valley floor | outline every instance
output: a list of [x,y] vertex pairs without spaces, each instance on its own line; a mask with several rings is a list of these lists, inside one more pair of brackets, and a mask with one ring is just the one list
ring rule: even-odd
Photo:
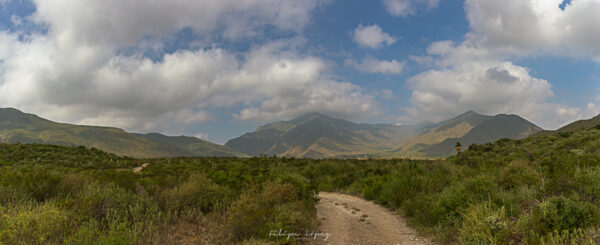
[[320,233],[329,233],[329,237],[325,240],[325,236],[321,236],[312,244],[404,244],[416,245],[427,244],[432,244],[431,242],[418,236],[415,230],[408,227],[402,218],[394,214],[387,209],[371,202],[357,197],[338,193],[320,192],[319,196],[320,200],[317,206],[317,217],[321,220],[322,224],[320,228]]

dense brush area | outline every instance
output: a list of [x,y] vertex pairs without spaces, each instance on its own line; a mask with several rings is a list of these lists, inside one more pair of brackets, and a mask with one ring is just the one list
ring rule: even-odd
[[[0,244],[168,244],[183,243],[190,244],[256,242],[266,239],[272,229],[299,230],[311,230],[314,226],[315,205],[314,190],[305,178],[291,171],[282,163],[271,159],[199,158],[181,158],[142,160],[119,157],[93,149],[45,145],[14,145],[0,144]],[[151,164],[142,171],[136,174],[131,169],[147,162]]]
[[396,210],[405,216],[410,224],[444,244],[600,244],[599,217],[600,193],[600,126],[571,133],[560,133],[553,135],[515,140],[502,139],[493,144],[473,145],[461,155],[438,161],[413,161],[327,162],[316,163],[306,176],[317,181],[321,190],[336,190],[360,195]]
[[[396,210],[407,218],[409,224],[443,244],[595,244],[600,236],[600,126],[578,131],[516,140],[503,139],[492,144],[470,145],[470,150],[444,160],[429,161],[417,160],[319,160],[276,158],[201,158],[137,159],[120,157],[93,149],[44,145],[0,145],[0,243],[55,244],[86,244],[209,243],[292,243],[296,241],[268,236],[270,230],[303,231],[318,229],[315,214],[315,195],[318,190],[338,191],[359,195]],[[151,164],[137,174],[131,169],[147,162]]]

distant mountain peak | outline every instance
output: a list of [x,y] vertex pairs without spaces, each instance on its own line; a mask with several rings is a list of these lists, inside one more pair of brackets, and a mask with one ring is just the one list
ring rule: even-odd
[[465,112],[454,118],[460,118],[476,116],[486,116],[481,114],[474,112],[476,111],[470,110],[469,110]]
[[314,158],[348,156],[371,154],[377,154],[385,150],[392,150],[400,140],[416,135],[422,128],[404,127],[387,124],[361,124],[342,119],[335,118],[325,114],[316,112],[302,114],[297,118],[287,121],[280,121],[261,126],[253,132],[247,133],[237,138],[229,140],[225,145],[249,155],[272,155],[306,157]]
[[328,115],[318,112],[310,112],[303,114],[295,119],[292,120],[302,120],[319,119],[334,119],[334,118]]

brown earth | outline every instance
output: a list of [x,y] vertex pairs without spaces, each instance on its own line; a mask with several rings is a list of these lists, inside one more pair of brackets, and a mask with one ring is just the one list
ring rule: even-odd
[[337,193],[320,192],[319,196],[320,200],[317,206],[317,217],[321,220],[320,233],[325,233],[308,244],[330,244],[334,245],[351,244],[384,244],[388,245],[403,244],[417,245],[432,244],[432,242],[419,236],[416,231],[407,226],[402,218],[383,207],[366,200],[353,196]]

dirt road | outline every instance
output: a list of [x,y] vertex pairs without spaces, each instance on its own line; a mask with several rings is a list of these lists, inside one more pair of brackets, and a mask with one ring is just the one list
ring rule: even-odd
[[321,220],[322,224],[320,228],[321,232],[330,234],[326,241],[322,238],[313,244],[330,244],[334,245],[351,244],[387,244],[385,245],[406,244],[432,244],[431,242],[418,236],[416,232],[412,229],[407,227],[403,219],[385,208],[360,198],[348,195],[336,193],[321,192],[319,195],[320,200],[317,206],[317,216]]

